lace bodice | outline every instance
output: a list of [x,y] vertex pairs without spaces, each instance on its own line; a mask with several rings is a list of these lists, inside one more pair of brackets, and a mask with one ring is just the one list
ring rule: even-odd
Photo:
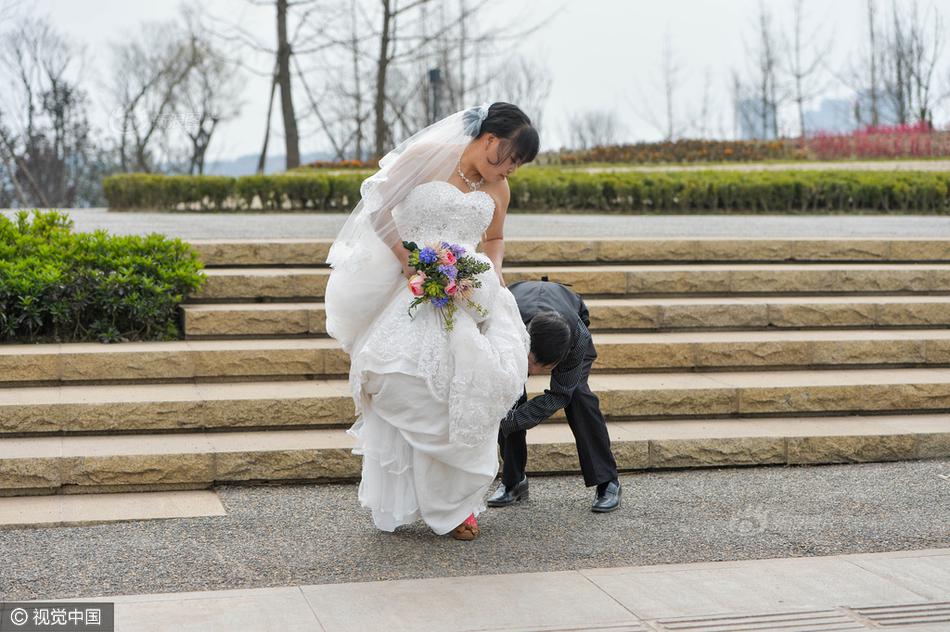
[[450,182],[438,180],[416,185],[392,213],[398,232],[403,240],[416,242],[420,247],[426,244],[443,240],[466,246],[472,252],[491,222],[496,206],[491,195],[483,191],[463,192]]

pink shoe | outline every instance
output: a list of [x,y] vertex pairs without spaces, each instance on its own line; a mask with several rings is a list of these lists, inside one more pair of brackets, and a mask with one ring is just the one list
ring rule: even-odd
[[474,539],[479,535],[480,531],[474,514],[470,514],[463,522],[450,533],[454,539],[470,541]]

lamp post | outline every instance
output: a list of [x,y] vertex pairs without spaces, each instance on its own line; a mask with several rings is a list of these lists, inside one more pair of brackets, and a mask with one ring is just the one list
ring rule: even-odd
[[439,68],[433,68],[428,71],[428,76],[430,92],[429,125],[440,119],[439,107],[441,95],[442,83],[441,73]]

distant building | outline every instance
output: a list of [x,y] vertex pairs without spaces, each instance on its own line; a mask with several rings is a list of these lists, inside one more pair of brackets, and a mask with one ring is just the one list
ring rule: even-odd
[[[860,92],[853,99],[831,98],[822,99],[816,108],[804,111],[804,122],[807,134],[812,135],[821,132],[832,134],[846,134],[871,124],[871,98],[866,92]],[[740,101],[737,113],[740,139],[773,139],[772,115],[767,116],[766,129],[762,130],[761,104],[758,100],[746,98]],[[891,101],[882,94],[878,99],[879,125],[892,125],[897,123],[896,109]]]
[[774,127],[774,111],[767,112],[763,126],[762,103],[758,99],[744,98],[739,100],[736,112],[740,138],[744,140],[757,139],[771,139],[775,137],[773,133]]
[[819,132],[832,133],[848,133],[857,128],[854,115],[854,103],[846,99],[823,99],[817,109],[803,111],[806,134],[811,135]]
[[[871,124],[872,120],[871,111],[872,111],[870,94],[867,92],[859,92],[853,104],[853,119],[858,121],[858,127],[864,127]],[[877,103],[878,107],[878,125],[893,125],[898,123],[898,117],[896,108],[892,100],[886,97],[883,92],[878,95]]]

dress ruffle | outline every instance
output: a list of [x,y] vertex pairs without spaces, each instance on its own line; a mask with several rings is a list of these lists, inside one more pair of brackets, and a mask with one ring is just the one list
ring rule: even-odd
[[403,439],[397,429],[377,417],[370,407],[369,411],[346,432],[358,440],[353,452],[363,457],[362,476],[358,496],[361,506],[371,510],[377,528],[391,532],[398,526],[415,522],[421,518],[415,491],[412,468],[412,449]]
[[434,404],[427,396],[427,387],[419,377],[398,373],[369,373],[365,384],[363,414],[348,432],[358,440],[353,452],[363,456],[359,500],[362,506],[371,510],[374,523],[380,530],[393,531],[396,527],[423,519],[436,534],[447,534],[471,514],[477,515],[486,509],[485,499],[499,467],[495,440],[473,447],[455,446],[449,442],[447,432],[447,404]]

